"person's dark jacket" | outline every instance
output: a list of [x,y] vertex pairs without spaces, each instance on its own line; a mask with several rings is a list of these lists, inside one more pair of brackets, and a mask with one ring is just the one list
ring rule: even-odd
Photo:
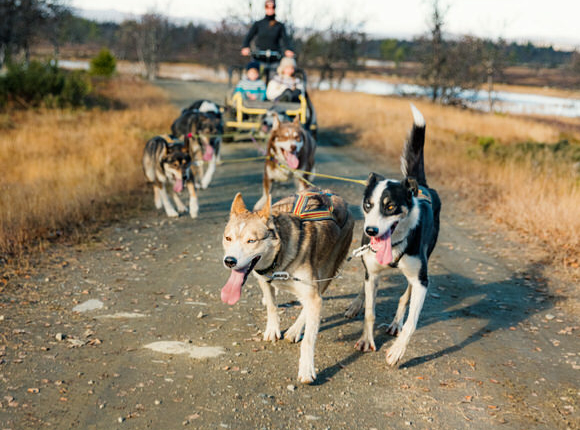
[[242,48],[249,47],[252,40],[255,36],[255,45],[258,50],[267,50],[276,51],[282,53],[281,48],[282,44],[286,50],[292,50],[291,43],[286,31],[284,24],[276,20],[275,21],[275,16],[266,16],[266,17],[254,23],[247,34],[243,41]]

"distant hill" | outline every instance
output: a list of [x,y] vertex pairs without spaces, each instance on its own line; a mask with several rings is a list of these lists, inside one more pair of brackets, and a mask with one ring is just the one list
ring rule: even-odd
[[[94,9],[72,8],[73,12],[75,15],[91,21],[95,21],[100,23],[109,22],[116,23],[118,24],[126,20],[138,19],[140,15],[131,13],[124,12],[113,9]],[[167,16],[172,23],[179,25],[185,25],[190,22],[193,22],[197,24],[202,24],[210,28],[216,26],[217,22],[203,18],[195,17],[185,17]]]

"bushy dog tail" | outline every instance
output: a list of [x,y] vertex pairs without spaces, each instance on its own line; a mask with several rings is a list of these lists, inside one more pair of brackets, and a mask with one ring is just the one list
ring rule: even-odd
[[401,158],[401,168],[402,172],[405,177],[412,177],[416,179],[419,185],[423,186],[427,186],[424,167],[424,156],[425,126],[425,121],[423,116],[419,110],[411,103],[411,109],[413,114],[414,122],[409,136],[403,148],[403,152]]

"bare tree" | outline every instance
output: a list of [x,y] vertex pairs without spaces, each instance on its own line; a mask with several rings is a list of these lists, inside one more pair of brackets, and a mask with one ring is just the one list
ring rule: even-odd
[[442,9],[438,0],[433,0],[429,23],[430,27],[429,34],[418,40],[419,51],[418,56],[421,62],[420,81],[429,88],[431,100],[447,104],[458,104],[463,102],[466,92],[470,92],[474,95],[486,81],[489,95],[490,111],[493,106],[493,90],[494,82],[501,76],[506,65],[505,43],[501,38],[496,42],[489,40],[483,40],[473,36],[463,36],[454,40],[444,40],[445,16],[447,9]]
[[30,47],[35,39],[39,37],[53,39],[57,30],[55,25],[68,9],[64,0],[0,0],[0,66],[14,55],[23,53],[25,61],[28,62],[30,57]]
[[488,95],[489,112],[493,112],[494,102],[495,104],[494,91],[494,86],[496,81],[504,77],[504,71],[507,66],[507,49],[505,40],[502,37],[495,42],[489,39],[483,41],[483,64],[485,71]]
[[157,13],[149,13],[141,16],[140,21],[126,21],[121,24],[121,40],[124,41],[126,48],[131,48],[126,46],[128,43],[134,49],[138,60],[144,71],[145,77],[149,80],[155,80],[159,70],[159,65],[163,57],[164,48],[168,42],[169,24],[167,17]]
[[418,39],[421,46],[420,54],[422,65],[422,69],[420,75],[430,89],[431,93],[431,98],[433,102],[439,98],[443,92],[444,82],[443,78],[444,72],[444,68],[448,59],[448,54],[443,37],[444,19],[447,9],[442,10],[439,4],[439,0],[433,0],[431,13],[429,19],[429,36]]
[[326,29],[318,30],[305,30],[303,35],[298,41],[301,63],[306,67],[317,69],[320,73],[319,86],[325,80],[332,82],[336,78],[339,84],[348,70],[358,69],[359,52],[361,44],[365,41],[366,35],[361,29],[363,23],[353,23],[346,19],[332,21]]

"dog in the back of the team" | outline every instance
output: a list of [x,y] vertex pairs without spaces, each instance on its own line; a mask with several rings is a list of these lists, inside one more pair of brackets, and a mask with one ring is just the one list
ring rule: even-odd
[[298,342],[304,329],[300,355],[298,378],[300,382],[311,383],[316,377],[314,362],[314,349],[320,321],[323,294],[347,255],[352,238],[354,219],[349,213],[346,201],[326,190],[308,189],[280,201],[271,207],[269,195],[263,208],[255,213],[247,210],[239,192],[232,203],[229,221],[226,226],[223,239],[224,255],[224,265],[231,270],[231,275],[220,293],[223,302],[233,305],[240,299],[243,286],[252,270],[262,290],[267,312],[267,324],[264,333],[264,341],[275,341],[281,338],[280,324],[274,299],[274,288],[294,293],[304,306],[295,323],[284,333],[284,338],[291,342]]
[[[172,136],[167,135],[154,137],[147,142],[143,152],[142,164],[146,179],[153,184],[155,208],[159,209],[163,208],[169,217],[178,217],[179,213],[188,211],[178,195],[186,185],[189,193],[189,213],[192,218],[198,217],[198,199],[195,191],[193,173],[191,169],[191,160],[188,141],[181,141]],[[169,196],[174,200],[177,210],[172,205]]]
[[[401,163],[404,180],[387,179],[375,173],[370,173],[362,204],[364,215],[364,230],[362,245],[368,249],[361,257],[366,271],[363,289],[351,304],[345,315],[350,318],[354,318],[365,304],[363,334],[354,347],[362,351],[376,350],[373,334],[375,318],[375,301],[380,273],[389,268],[399,268],[406,277],[408,285],[398,304],[396,315],[386,331],[390,334],[399,336],[386,353],[387,364],[393,365],[400,361],[416,328],[429,283],[428,274],[428,260],[436,244],[439,231],[441,202],[437,192],[427,185],[424,168],[425,121],[421,113],[411,104],[414,122],[410,135],[404,146]],[[410,299],[408,318],[403,325],[404,317]]]
[[[196,170],[196,176],[200,181],[199,187],[206,189],[210,184],[216,169],[216,164],[220,162],[221,146],[224,127],[222,114],[219,106],[214,102],[207,100],[198,100],[190,106],[182,110],[181,114],[173,123],[171,127],[172,135],[188,137],[192,140],[190,147],[191,155],[194,162],[194,170]],[[196,147],[192,143],[196,141],[201,149],[201,158],[197,159]],[[204,171],[203,166],[204,162],[207,163],[207,170]]]
[[[266,157],[263,179],[263,195],[254,207],[254,210],[260,209],[265,203],[271,191],[273,181],[281,182],[286,181],[293,177],[298,191],[307,188],[314,175],[316,143],[310,133],[301,126],[298,114],[292,122],[281,122],[277,114],[273,113],[273,123],[267,147]],[[293,172],[294,168],[311,173]]]
[[284,109],[276,109],[276,106],[274,106],[270,109],[265,112],[260,118],[260,131],[262,136],[269,136],[270,131],[271,132],[274,125],[274,120],[275,114],[278,118],[276,119],[280,122],[290,122],[293,120],[285,113]]

